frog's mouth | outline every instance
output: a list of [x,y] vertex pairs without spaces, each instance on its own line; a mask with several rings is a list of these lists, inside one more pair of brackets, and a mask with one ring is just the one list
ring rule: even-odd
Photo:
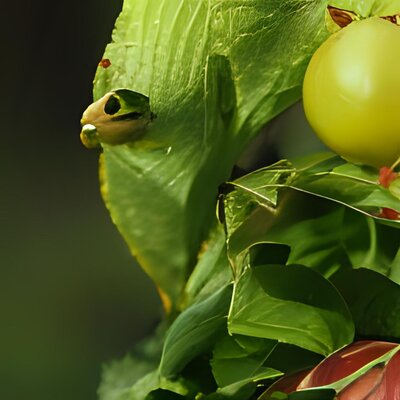
[[97,130],[95,126],[91,124],[84,124],[80,123],[83,125],[80,134],[80,139],[83,145],[88,148],[96,148],[100,147],[100,143],[97,134]]

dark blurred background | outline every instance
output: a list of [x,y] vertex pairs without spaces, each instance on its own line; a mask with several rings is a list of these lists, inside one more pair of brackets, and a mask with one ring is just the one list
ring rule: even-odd
[[0,400],[94,400],[100,377],[101,364],[123,355],[141,338],[153,330],[161,313],[161,306],[154,288],[136,264],[111,221],[100,197],[97,172],[97,152],[84,149],[79,139],[81,113],[92,100],[91,93],[93,76],[105,46],[110,40],[114,22],[122,6],[122,0],[31,1],[2,3],[1,43],[2,93],[0,100],[1,120],[0,171],[1,181],[0,236],[1,240],[0,271]]
[[[97,152],[84,149],[79,140],[79,122],[82,111],[92,102],[91,92],[93,76],[106,44],[110,41],[113,24],[122,6],[122,0],[28,1],[2,4],[1,42],[2,92],[0,99],[1,120],[0,173],[2,186],[0,216],[1,253],[0,264],[0,400],[94,400],[100,377],[101,364],[121,356],[139,340],[153,330],[161,314],[161,306],[154,288],[135,262],[111,221],[99,194],[97,171]],[[267,138],[262,142],[275,147],[274,157],[291,156],[313,151],[320,146],[306,125],[301,107],[297,106],[285,113],[267,129]]]

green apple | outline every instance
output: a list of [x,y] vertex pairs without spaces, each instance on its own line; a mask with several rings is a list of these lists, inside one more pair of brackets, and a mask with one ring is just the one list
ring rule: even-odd
[[375,17],[353,22],[328,38],[314,54],[306,71],[303,88],[303,99],[306,116],[310,124],[320,138],[325,144],[344,158],[352,162],[371,165],[377,167],[390,166],[400,157],[400,27],[384,19]]

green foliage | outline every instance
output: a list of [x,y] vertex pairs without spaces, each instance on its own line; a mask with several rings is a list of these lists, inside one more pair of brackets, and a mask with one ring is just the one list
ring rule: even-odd
[[256,342],[256,349],[252,346],[242,347],[241,342],[234,337],[226,335],[215,346],[211,363],[212,371],[219,388],[218,393],[233,398],[243,398],[244,391],[248,392],[248,396],[255,391],[257,382],[267,379],[275,378],[281,376],[282,372],[269,367],[265,367],[264,364],[277,344],[276,340]]
[[286,161],[282,161],[272,166],[264,168],[241,178],[231,183],[234,190],[224,198],[225,212],[223,216],[226,222],[228,235],[227,243],[230,254],[236,259],[235,270],[239,273],[241,268],[242,252],[252,244],[262,241],[285,244],[291,247],[289,263],[299,263],[315,269],[327,277],[340,268],[353,266],[371,268],[388,275],[400,242],[400,222],[384,220],[378,217],[381,206],[400,210],[400,199],[396,197],[388,190],[378,185],[378,173],[347,164],[339,158],[323,156],[313,160],[305,160],[298,162],[296,167]]
[[132,388],[135,388],[135,384],[140,381],[146,376],[154,371],[158,366],[161,356],[163,345],[165,331],[165,327],[161,325],[154,336],[147,339],[139,343],[131,353],[127,355],[121,360],[115,361],[103,367],[102,380],[101,384],[98,390],[99,400],[126,400],[131,399]]
[[[117,144],[102,141],[101,172],[102,193],[113,220],[142,266],[158,287],[168,313],[168,329],[142,354],[137,353],[107,367],[99,391],[101,400],[160,400],[164,399],[243,400],[255,398],[257,387],[266,387],[280,375],[314,366],[320,359],[352,341],[355,335],[400,338],[400,332],[395,316],[400,278],[400,222],[381,218],[383,208],[400,211],[397,183],[388,189],[378,185],[378,171],[347,163],[336,155],[325,154],[291,162],[284,160],[221,186],[228,179],[239,154],[265,123],[300,98],[303,75],[311,54],[326,35],[324,20],[326,3],[315,0],[246,0],[126,0],[105,56],[112,62],[109,68],[99,67],[94,84],[95,100],[118,88],[125,88],[149,97],[152,118],[140,137]],[[328,387],[277,398],[302,399],[333,398],[332,388]],[[357,9],[359,13],[387,12],[390,8],[363,1],[364,9]],[[219,193],[218,211],[219,223],[214,216]]]
[[194,264],[197,251],[212,222],[218,185],[228,178],[236,158],[243,148],[265,123],[300,98],[303,75],[311,54],[326,35],[324,28],[324,2],[288,0],[282,2],[255,0],[239,3],[235,0],[221,2],[214,0],[126,0],[113,35],[113,42],[107,47],[104,57],[111,61],[111,66],[106,69],[99,67],[94,84],[95,99],[116,88],[126,88],[149,96],[151,110],[156,117],[143,137],[129,144],[117,146],[103,145],[102,178],[102,192],[112,217],[133,253],[150,276],[165,294],[166,303],[178,303],[188,273]]
[[329,5],[339,8],[355,12],[364,18],[377,15],[380,16],[389,16],[394,15],[400,12],[400,1],[396,0],[366,0],[362,1],[356,0],[328,0]]
[[[281,399],[294,400],[334,400],[336,396],[336,392],[332,389],[311,389],[309,390],[305,390],[293,393],[288,395],[276,393],[272,395],[271,400],[275,399],[277,400]],[[262,400],[262,397],[259,399]]]
[[312,161],[308,165],[296,168],[288,162],[282,161],[274,165],[259,170],[232,183],[234,186],[252,196],[266,206],[275,207],[280,188],[289,188],[324,198],[344,205],[373,217],[377,215],[380,208],[385,207],[400,211],[400,199],[393,194],[387,189],[378,184],[378,173],[370,169],[348,164],[337,156],[329,158],[322,154],[321,161]]
[[185,289],[185,295],[182,307],[187,308],[190,304],[204,300],[211,296],[221,288],[231,283],[232,279],[230,267],[226,249],[226,239],[222,225],[218,225],[205,243],[203,252],[199,257],[198,263],[187,282]]
[[226,324],[226,319],[232,290],[231,286],[225,286],[207,299],[193,305],[185,310],[174,322],[167,333],[165,341],[164,349],[160,365],[160,372],[162,376],[170,377],[179,373],[188,362],[199,355],[204,352],[211,351],[212,345]]
[[366,336],[387,339],[400,337],[400,322],[398,318],[398,314],[400,309],[400,286],[381,275],[373,271],[364,269],[341,271],[332,277],[333,282],[342,295],[349,307],[356,325],[356,331],[359,336],[364,337]]

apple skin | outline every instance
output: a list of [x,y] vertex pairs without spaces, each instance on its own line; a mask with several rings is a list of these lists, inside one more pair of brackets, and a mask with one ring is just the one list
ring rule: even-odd
[[303,100],[306,116],[311,126],[325,144],[344,158],[352,162],[374,166],[378,168],[392,165],[400,157],[400,27],[390,22],[377,17],[353,22],[328,38],[314,54],[306,71],[303,87]]

